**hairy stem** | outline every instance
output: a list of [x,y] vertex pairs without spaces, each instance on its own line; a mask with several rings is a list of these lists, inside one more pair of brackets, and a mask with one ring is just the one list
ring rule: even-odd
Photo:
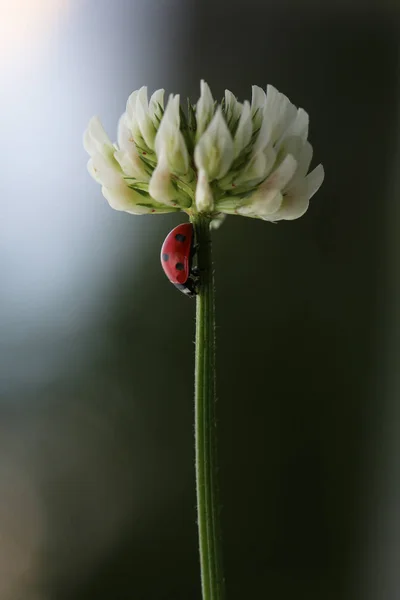
[[202,588],[203,600],[223,600],[225,595],[221,553],[220,518],[220,508],[218,500],[216,441],[217,436],[215,410],[215,326],[214,283],[210,229],[210,219],[203,215],[196,215],[192,217],[195,234],[195,240],[198,245],[198,266],[200,270],[200,282],[196,310],[196,347],[195,370],[195,436],[197,505]]

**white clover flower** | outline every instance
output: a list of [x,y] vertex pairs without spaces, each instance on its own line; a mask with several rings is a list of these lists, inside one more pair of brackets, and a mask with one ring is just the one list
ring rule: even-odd
[[118,143],[113,146],[97,117],[92,118],[84,136],[84,146],[90,156],[88,167],[90,173],[102,186],[103,194],[113,208],[135,214],[162,213],[181,210],[190,216],[197,213],[207,213],[213,220],[213,226],[217,228],[227,214],[240,215],[272,221],[297,219],[306,212],[310,199],[321,186],[325,174],[321,164],[308,174],[312,156],[312,147],[307,140],[309,120],[306,111],[295,107],[288,98],[269,85],[266,92],[257,86],[253,86],[251,104],[247,101],[240,103],[228,89],[219,106],[214,100],[208,85],[202,80],[200,98],[194,107],[189,101],[187,114],[181,109],[179,95],[171,95],[164,110],[164,90],[156,90],[148,102],[147,87],[131,93],[118,127]]

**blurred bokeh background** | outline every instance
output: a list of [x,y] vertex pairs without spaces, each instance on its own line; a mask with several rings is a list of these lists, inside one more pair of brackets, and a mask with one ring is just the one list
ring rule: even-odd
[[399,39],[398,7],[395,2],[342,2],[234,0],[0,0],[0,130],[2,135],[0,193],[0,600],[200,600],[195,511],[192,390],[194,303],[171,287],[159,265],[159,250],[166,233],[181,220],[180,216],[136,217],[112,211],[87,173],[81,135],[90,117],[98,113],[112,138],[129,93],[144,84],[197,99],[200,77],[207,80],[217,98],[229,87],[242,99],[250,96],[250,85],[272,83],[311,114],[311,139],[316,157],[326,168],[326,180],[305,218],[277,225],[231,217],[214,236],[217,287],[219,428],[225,562],[229,599],[394,600],[400,597],[400,417],[399,398],[400,322]]

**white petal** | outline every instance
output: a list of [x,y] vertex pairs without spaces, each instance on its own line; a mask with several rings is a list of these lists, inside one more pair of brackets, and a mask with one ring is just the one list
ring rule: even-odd
[[165,93],[164,89],[159,89],[154,92],[151,97],[149,103],[149,111],[150,117],[154,122],[156,115],[161,120],[162,113],[160,109],[164,109],[164,93]]
[[276,154],[272,147],[268,147],[264,152],[259,152],[254,155],[246,166],[235,179],[235,184],[238,185],[245,184],[251,187],[251,186],[256,185],[265,179],[270,172],[275,162]]
[[313,171],[309,173],[305,179],[307,186],[307,193],[309,199],[318,191],[323,182],[324,178],[324,168],[320,163]]
[[180,94],[174,95],[171,94],[169,100],[165,113],[167,118],[170,122],[175,128],[179,129],[180,125]]
[[160,142],[164,134],[160,132],[160,128],[162,132],[166,130],[170,132],[171,131],[179,130],[180,126],[180,96],[176,95],[170,94],[156,137],[155,146],[156,152],[161,150]]
[[261,122],[258,134],[254,143],[253,148],[253,155],[259,152],[263,152],[270,143],[272,131],[272,127],[273,123],[268,119],[264,118]]
[[[261,118],[258,123],[260,130],[254,145],[254,153],[264,150],[269,144],[273,144],[278,141],[284,131],[286,131],[289,125],[296,116],[296,108],[290,102],[288,98],[277,90],[272,86],[268,84],[266,98],[262,105]],[[260,104],[260,95],[258,91],[258,101]]]
[[208,182],[208,178],[206,172],[201,168],[198,173],[198,179],[196,189],[195,198],[197,210],[200,212],[208,212],[213,210],[213,206],[214,204],[212,192],[210,186]]
[[134,90],[136,91],[132,92],[128,99],[126,107],[127,121],[128,126],[133,136],[134,140],[139,141],[139,138],[142,137],[141,131],[138,124],[137,111],[136,107],[139,90]]
[[265,177],[269,176],[274,168],[277,166],[277,153],[275,149],[271,146],[268,146],[264,151],[263,153],[265,157]]
[[111,142],[102,125],[98,117],[92,117],[84,134],[83,142],[85,150],[92,156],[98,152],[107,155],[113,147]]
[[242,150],[248,145],[251,139],[252,135],[252,125],[251,110],[249,102],[245,100],[242,111],[234,139],[234,154],[235,158],[239,155]]
[[293,136],[285,139],[281,144],[282,145],[277,144],[274,146],[277,150],[278,160],[284,158],[285,155],[290,154],[296,158],[296,161],[302,155],[304,144],[303,140],[299,137],[293,137]]
[[118,134],[117,139],[119,148],[124,151],[129,152],[135,151],[137,152],[133,137],[132,133],[129,126],[130,120],[127,113],[123,113],[119,121],[118,126]]
[[134,90],[136,91],[132,92],[128,99],[126,107],[126,111],[130,120],[135,119],[136,119],[136,102],[138,94],[138,90]]
[[189,169],[189,155],[183,135],[179,130],[173,140],[173,143],[169,151],[169,159],[171,167],[174,173],[178,175],[186,175]]
[[132,133],[129,127],[129,118],[126,112],[124,113],[119,120],[118,129],[118,144],[121,149],[114,152],[114,156],[120,165],[125,174],[131,177],[145,181],[149,179],[147,172],[139,156],[136,146],[134,142]]
[[287,155],[278,168],[274,170],[270,176],[261,184],[255,194],[262,194],[266,191],[273,189],[278,190],[283,190],[293,176],[296,170],[297,166],[297,162],[292,155]]
[[139,104],[140,104],[146,113],[148,110],[148,101],[147,86],[143,86],[138,90],[136,100],[136,108],[137,110]]
[[266,102],[266,95],[263,89],[258,86],[254,85],[252,87],[252,94],[251,113],[254,120],[255,120],[256,128],[258,128],[261,124]]
[[174,173],[181,175],[186,174],[189,168],[189,156],[184,138],[180,130],[180,125],[179,102],[180,98],[178,94],[175,98],[171,95],[155,139],[155,147],[157,156],[164,155],[168,161],[169,169]]
[[171,138],[179,131],[180,126],[179,103],[179,95],[175,96],[171,94],[168,101],[163,117],[155,138],[155,150],[158,156],[166,152],[171,142]]
[[280,93],[277,89],[270,85],[267,85],[267,97],[264,114],[264,118],[270,123],[271,131],[271,142],[275,143],[287,129],[290,124],[296,115],[296,109],[295,107],[284,94]]
[[304,110],[300,108],[296,113],[294,117],[283,132],[280,138],[276,143],[276,148],[286,147],[288,141],[294,138],[301,141],[300,147],[302,147],[307,140],[309,124],[309,116]]
[[310,198],[317,192],[323,181],[324,177],[324,170],[322,165],[318,165],[308,176],[295,186],[290,186],[286,192],[285,192],[281,208],[270,220],[278,221],[279,220],[293,220],[302,216],[308,209]]
[[301,217],[307,210],[309,206],[309,200],[307,194],[299,195],[294,195],[288,194],[283,197],[283,201],[281,206],[279,210],[273,214],[269,216],[268,215],[263,218],[266,220],[272,221],[289,220],[294,220]]
[[269,194],[266,194],[264,198],[259,198],[251,203],[238,208],[236,213],[246,216],[250,216],[260,218],[264,218],[275,214],[279,209],[282,203],[283,198],[281,192],[273,189]]
[[99,180],[98,174],[93,164],[93,159],[90,159],[87,164],[87,168],[89,173],[93,178],[96,182],[101,183],[100,178]]
[[107,187],[114,187],[118,185],[123,181],[122,174],[119,169],[118,164],[114,161],[112,162],[108,160],[101,154],[97,154],[92,157],[92,167],[96,175],[97,180]]
[[139,194],[125,185],[121,185],[119,186],[110,188],[103,186],[102,189],[102,193],[113,209],[120,211],[125,211],[129,213],[138,215],[150,213],[152,211],[151,207],[138,206],[136,202],[143,202],[143,197]]
[[213,229],[218,229],[225,220],[227,215],[224,213],[219,213],[215,216],[214,216],[210,224],[210,228]]
[[89,155],[91,156],[96,153],[97,153],[97,145],[95,141],[93,140],[88,127],[85,131],[83,137],[83,144],[84,148]]
[[308,113],[301,108],[299,108],[295,117],[292,121],[284,134],[284,137],[294,136],[299,137],[305,142],[307,138],[308,134],[309,122],[309,118]]
[[127,177],[134,178],[141,181],[149,181],[149,176],[145,169],[143,164],[139,157],[139,155],[121,151],[115,151],[114,156],[121,168],[123,172]]
[[304,179],[307,173],[312,159],[313,151],[311,144],[307,140],[302,146],[300,151],[298,154],[291,152],[295,157],[298,163],[296,171],[292,179],[289,183],[289,187],[296,185]]
[[297,166],[296,160],[289,154],[278,168],[265,180],[251,196],[248,202],[238,212],[245,215],[264,216],[274,214],[280,207],[282,203],[282,196],[281,191],[293,176]]
[[225,90],[225,111],[227,124],[230,126],[234,125],[240,117],[242,109],[242,103],[238,102],[236,98],[232,92],[228,90]]
[[108,136],[103,127],[99,118],[95,116],[90,120],[89,125],[89,129],[91,137],[96,141],[97,141],[100,146],[107,145],[112,145],[110,140]]
[[197,124],[196,137],[198,140],[208,126],[214,114],[214,100],[209,87],[207,83],[203,80],[201,80],[201,94],[196,106],[196,118]]
[[312,158],[313,154],[313,150],[311,145],[307,140],[302,149],[302,151],[298,159],[298,168],[295,175],[299,174],[299,176],[304,177],[308,171]]
[[124,174],[129,177],[135,178],[139,178],[135,169],[134,163],[127,152],[115,150],[114,156],[121,168]]
[[149,112],[147,94],[147,87],[143,86],[138,92],[136,99],[136,118],[142,135],[145,142],[150,149],[154,149],[154,139],[156,134],[156,130],[150,117]]
[[164,152],[158,158],[158,163],[156,168],[153,172],[149,185],[149,190],[150,196],[160,203],[172,206],[176,206],[178,204],[177,193],[171,182],[171,174],[167,158]]
[[209,126],[196,145],[194,156],[195,162],[197,167],[206,171],[210,181],[221,178],[226,174],[233,161],[234,155],[234,149],[232,137],[227,126],[220,107],[219,106]]

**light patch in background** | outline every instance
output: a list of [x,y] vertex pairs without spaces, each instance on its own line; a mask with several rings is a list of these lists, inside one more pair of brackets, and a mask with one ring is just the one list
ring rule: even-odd
[[34,57],[34,53],[42,48],[47,34],[56,26],[60,19],[64,17],[67,7],[73,0],[0,0],[0,67],[7,66],[11,68],[20,60],[31,62]]
[[162,28],[164,8],[152,6],[141,0],[126,5],[90,1],[80,5],[72,0],[18,0],[12,4],[1,0],[2,55],[0,69],[5,81],[0,98],[0,129],[5,143],[0,149],[0,266],[2,281],[0,288],[1,322],[0,352],[1,356],[0,392],[7,393],[13,387],[29,387],[65,371],[66,366],[85,367],[86,346],[85,337],[97,324],[109,300],[118,290],[121,266],[128,263],[131,278],[138,267],[138,254],[133,250],[140,241],[142,232],[160,226],[162,222],[113,212],[86,171],[87,156],[82,145],[83,132],[92,114],[100,113],[111,138],[115,139],[118,121],[130,92],[153,79],[163,85],[173,59],[164,48],[169,48],[173,28]]
[[[126,441],[116,431],[128,394],[110,374],[106,394],[84,390],[76,397],[75,383],[92,362],[107,354],[107,319],[113,320],[112,309],[126,278],[137,278],[147,256],[155,250],[149,242],[155,229],[165,227],[157,217],[135,218],[112,210],[85,169],[88,157],[82,146],[82,134],[92,114],[100,114],[111,137],[115,139],[118,121],[130,92],[144,84],[166,88],[175,67],[172,41],[181,25],[175,17],[171,27],[165,27],[169,8],[142,0],[111,3],[105,0],[16,3],[12,13],[6,14],[7,3],[1,4],[1,31],[8,31],[1,50],[0,71],[4,82],[0,96],[0,129],[4,143],[0,147],[0,395],[2,452],[0,462],[0,600],[43,600],[54,596],[48,591],[53,586],[63,590],[90,576],[90,569],[101,563],[130,527],[132,517],[137,518],[136,533],[141,536],[147,520],[163,509],[170,495],[162,481],[148,474],[156,471],[156,453],[146,452],[145,461],[140,452],[131,457],[130,435],[141,448],[146,432],[146,419],[138,410]],[[23,12],[25,3],[31,7],[20,23],[16,22],[17,7]],[[62,395],[63,384],[68,380],[73,390]],[[107,418],[108,394],[114,417]],[[147,497],[137,487],[146,480]],[[149,495],[155,502],[150,508]]]

